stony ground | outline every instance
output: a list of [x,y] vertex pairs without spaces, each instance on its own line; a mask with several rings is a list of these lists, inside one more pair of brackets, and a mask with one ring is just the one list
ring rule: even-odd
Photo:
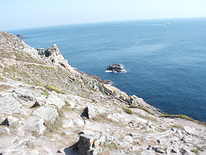
[[82,73],[72,68],[63,57],[56,45],[48,49],[37,50],[30,47],[17,37],[8,33],[0,32],[0,155],[43,155],[52,154],[77,155],[92,155],[96,154],[103,155],[185,155],[206,155],[206,125],[183,115],[175,115],[163,114],[157,109],[144,102],[144,100],[135,96],[130,96],[96,77]]

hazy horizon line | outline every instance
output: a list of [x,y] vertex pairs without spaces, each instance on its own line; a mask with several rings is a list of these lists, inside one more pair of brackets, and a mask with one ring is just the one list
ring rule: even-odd
[[117,23],[131,22],[146,21],[150,21],[167,20],[182,20],[199,19],[206,19],[206,17],[175,17],[173,18],[153,18],[149,19],[151,18],[143,19],[136,19],[120,20],[112,20],[102,21],[90,22],[78,23],[64,24],[43,26],[32,27],[22,28],[12,29],[2,30],[5,31],[10,32],[26,30],[35,29],[39,29],[48,28],[57,27],[70,26],[74,26],[89,25],[96,24]]

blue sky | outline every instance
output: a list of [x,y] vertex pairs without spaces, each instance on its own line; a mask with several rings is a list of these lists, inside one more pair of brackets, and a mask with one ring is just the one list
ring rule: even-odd
[[40,27],[58,25],[60,25],[86,23],[113,21],[134,20],[168,18],[181,18],[202,17],[206,17],[206,0],[0,0],[0,30],[22,29],[25,28]]

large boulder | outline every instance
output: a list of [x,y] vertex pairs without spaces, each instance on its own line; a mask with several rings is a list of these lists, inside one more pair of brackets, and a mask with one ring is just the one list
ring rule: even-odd
[[105,139],[103,137],[103,139],[97,135],[85,134],[83,131],[80,135],[78,142],[76,143],[72,146],[69,148],[72,149],[74,151],[73,154],[76,153],[78,155],[97,155],[102,152],[102,149],[100,147],[101,143],[104,143]]
[[32,116],[30,117],[25,121],[24,128],[25,132],[30,133],[36,134],[37,135],[41,135],[45,132],[46,128],[44,124],[44,120],[41,118],[36,116]]
[[23,108],[21,104],[19,104],[18,100],[17,100],[12,96],[14,95],[8,94],[4,95],[3,94],[0,98],[0,114],[7,114],[7,115],[11,114],[9,115],[14,114],[24,114],[24,112]]
[[92,136],[83,134],[82,135],[81,134],[78,142],[77,145],[79,155],[94,155],[95,140]]
[[59,115],[57,109],[55,105],[46,105],[44,106],[43,106],[34,111],[33,114],[35,116],[37,116],[41,118],[45,121],[52,124],[55,123],[55,122],[57,119]]

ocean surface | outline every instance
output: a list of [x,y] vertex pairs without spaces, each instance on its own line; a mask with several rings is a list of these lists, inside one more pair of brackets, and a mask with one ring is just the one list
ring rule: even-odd
[[[145,99],[150,104],[158,108],[163,112],[177,114],[185,114],[199,120],[206,121],[206,19],[198,19],[174,20],[155,20],[105,23],[91,24],[73,25],[53,27],[12,31],[14,33],[23,35],[26,42],[30,45],[37,48],[43,47],[45,48],[49,47],[54,43],[58,45],[66,59],[68,59],[71,65],[85,72],[99,76],[103,79],[113,81],[114,85],[131,95],[136,95]],[[111,73],[106,73],[105,69],[108,65],[114,63],[123,64],[128,72],[119,74]]]

